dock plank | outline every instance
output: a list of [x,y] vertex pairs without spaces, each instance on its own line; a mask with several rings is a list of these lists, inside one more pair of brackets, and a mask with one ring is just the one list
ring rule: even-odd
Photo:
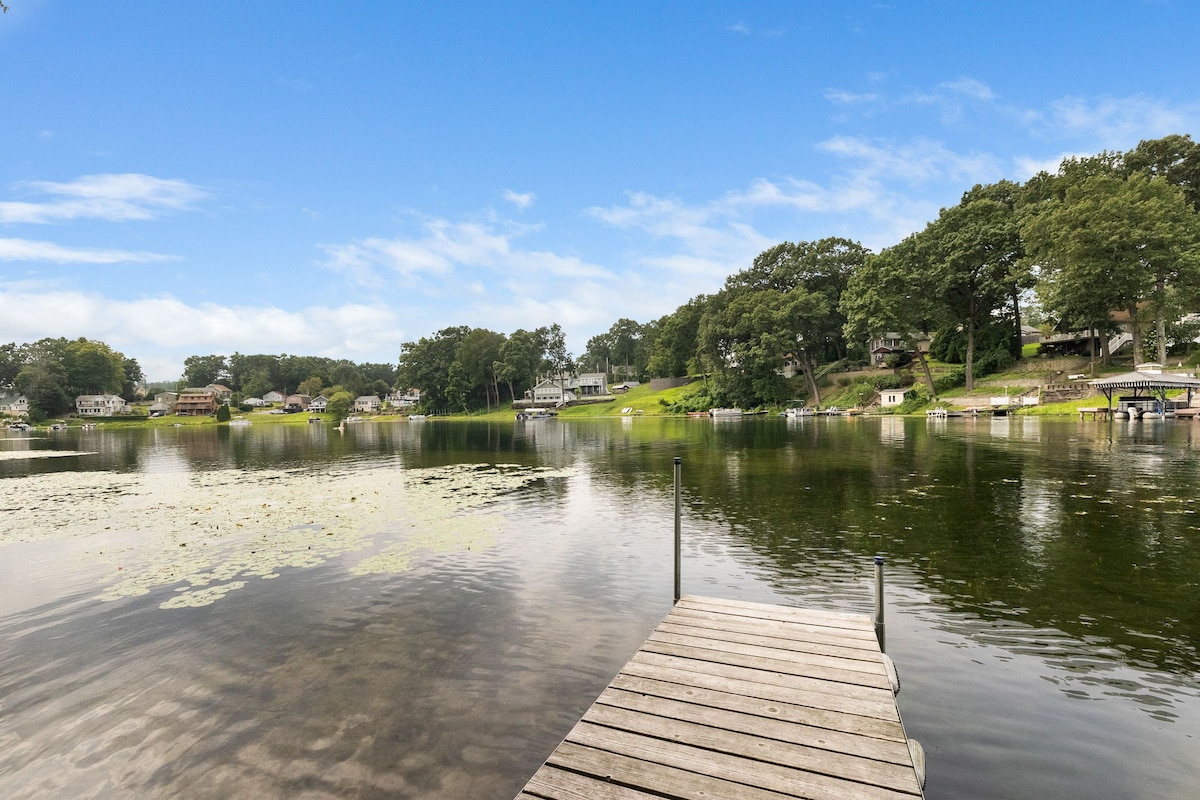
[[681,599],[517,796],[522,800],[641,800],[645,798],[705,800],[722,797],[755,800],[795,799],[912,800],[923,796],[871,620],[867,616],[688,596]]

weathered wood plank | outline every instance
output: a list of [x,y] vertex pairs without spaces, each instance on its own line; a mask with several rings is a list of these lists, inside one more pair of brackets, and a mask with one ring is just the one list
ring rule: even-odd
[[804,704],[816,708],[891,720],[900,722],[890,687],[886,690],[818,680],[802,676],[767,673],[741,667],[702,662],[654,653],[639,651],[623,669],[622,673],[667,680],[669,674],[661,670],[673,670],[680,682],[723,691],[731,690],[730,680],[744,684],[744,691],[752,696],[785,701],[799,692],[803,694]]
[[727,650],[717,650],[691,646],[670,644],[651,638],[642,645],[643,652],[690,659],[697,661],[750,669],[764,672],[803,676],[831,682],[891,690],[886,671],[882,670],[876,674],[866,673],[838,668],[804,664],[784,658],[773,658]]
[[[906,744],[894,753],[904,755],[901,762],[878,760],[870,755],[852,755],[796,743],[767,735],[767,728],[774,732],[792,726],[760,722],[762,729],[749,734],[723,726],[719,727],[598,704],[585,715],[583,722],[621,731],[662,739],[683,741],[695,747],[836,778],[865,783],[909,793],[917,793],[918,787]],[[879,746],[875,752],[881,753],[892,743],[863,739]],[[567,739],[578,741],[574,733]]]
[[817,666],[873,674],[886,673],[878,659],[870,661],[859,658],[847,658],[818,654],[779,647],[775,641],[764,644],[761,638],[756,642],[745,637],[734,639],[723,637],[711,637],[665,631],[660,628],[651,634],[648,641],[714,650],[741,655],[785,660],[790,663]]
[[568,735],[568,742],[647,762],[682,769],[698,775],[721,778],[785,795],[817,800],[912,800],[914,794],[840,779],[697,747],[671,740],[658,739],[634,733],[580,723]]
[[754,632],[791,638],[840,644],[844,646],[871,649],[878,648],[874,629],[836,628],[821,624],[811,624],[799,621],[788,621],[770,620],[751,616],[727,614],[717,610],[692,607],[672,611],[667,619],[680,622],[699,620],[714,626],[728,626],[739,625]]
[[802,652],[874,663],[878,661],[878,647],[872,642],[863,639],[857,646],[848,646],[844,637],[815,635],[807,636],[786,636],[787,630],[772,631],[773,635],[766,633],[757,625],[721,624],[716,621],[707,624],[702,618],[698,619],[671,615],[658,626],[657,632],[696,636],[732,642],[757,643],[792,652]]
[[909,759],[901,724],[856,715],[825,711],[787,703],[758,700],[733,694],[633,678],[621,675],[596,702],[679,719],[707,724],[837,751],[904,763]]
[[539,770],[517,798],[538,798],[542,800],[662,800],[660,795],[652,795],[590,776],[564,770],[548,765]]
[[702,773],[583,746],[569,741],[564,741],[548,760],[549,765],[578,771],[601,780],[635,788],[640,787],[674,800],[713,800],[718,797],[740,800],[794,800],[798,795],[791,793],[780,793]]
[[805,624],[814,624],[819,621],[822,625],[849,630],[863,631],[873,634],[873,622],[868,616],[861,614],[813,609],[805,609],[689,595],[682,598],[676,606],[684,608],[713,609],[735,616],[742,616],[786,622],[799,622]]

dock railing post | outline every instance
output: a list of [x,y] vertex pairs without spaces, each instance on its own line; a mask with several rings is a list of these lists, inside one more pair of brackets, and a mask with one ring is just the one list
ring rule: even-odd
[[874,556],[875,574],[875,615],[874,626],[881,652],[885,652],[884,590],[884,583],[883,570],[884,558],[881,554]]
[[677,603],[681,597],[681,457],[674,457],[674,495],[675,503],[674,526],[674,599]]

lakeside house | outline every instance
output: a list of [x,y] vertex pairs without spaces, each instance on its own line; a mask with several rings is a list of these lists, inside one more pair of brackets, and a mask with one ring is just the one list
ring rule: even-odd
[[22,395],[14,394],[0,394],[0,414],[5,416],[22,417],[28,417],[29,404],[27,398]]
[[310,396],[302,394],[290,394],[284,401],[283,410],[289,412],[300,412],[308,409],[311,401]]
[[206,388],[213,390],[220,402],[227,403],[231,400],[234,391],[225,385],[215,384],[209,384]]
[[375,395],[364,395],[356,398],[354,402],[354,412],[363,412],[376,413],[381,409],[382,405],[380,398]]
[[421,392],[417,389],[408,389],[402,392],[397,390],[390,393],[386,396],[386,401],[390,406],[401,409],[413,407],[419,404],[421,399]]
[[121,397],[114,395],[79,395],[75,401],[76,409],[78,416],[111,416],[130,412],[130,408]]
[[898,406],[903,403],[908,392],[911,391],[911,387],[899,389],[884,389],[880,390],[880,406],[886,408]]
[[329,399],[323,395],[319,395],[311,400],[308,405],[308,411],[315,413],[322,413],[326,412]]
[[206,387],[198,387],[196,388],[186,388],[181,391],[174,407],[176,416],[194,416],[214,414],[220,404],[216,393],[213,389]]
[[598,372],[596,373],[583,373],[569,381],[568,388],[572,388],[579,397],[589,397],[604,396],[609,394],[607,386],[607,377],[605,373]]
[[272,390],[263,395],[262,400],[268,404],[279,404],[284,402],[285,396],[279,391]]
[[576,399],[576,394],[568,389],[561,381],[554,379],[545,379],[533,387],[527,394],[535,406],[542,406],[551,405],[560,407]]

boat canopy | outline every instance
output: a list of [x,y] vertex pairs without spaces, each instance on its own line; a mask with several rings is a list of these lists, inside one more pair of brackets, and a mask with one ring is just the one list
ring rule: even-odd
[[1181,389],[1187,389],[1188,405],[1190,405],[1193,391],[1200,388],[1200,379],[1193,376],[1135,371],[1106,378],[1092,380],[1087,382],[1105,394],[1111,411],[1113,392],[1117,390],[1131,390],[1134,397],[1145,396],[1154,397],[1165,404],[1167,391]]

